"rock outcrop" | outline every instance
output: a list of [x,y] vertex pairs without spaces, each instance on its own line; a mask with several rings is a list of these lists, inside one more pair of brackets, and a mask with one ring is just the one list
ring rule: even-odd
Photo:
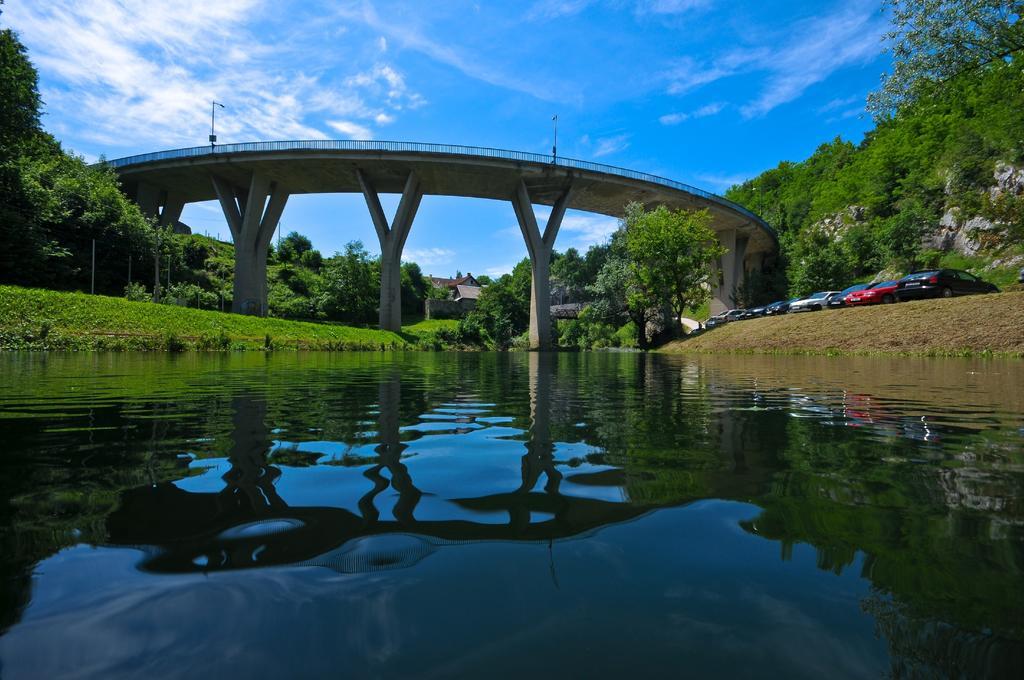
[[834,240],[842,240],[847,230],[854,226],[865,222],[867,218],[865,207],[853,205],[843,210],[823,218],[814,224],[813,228],[821,231]]
[[999,162],[995,166],[994,177],[996,184],[989,190],[989,194],[992,199],[996,199],[1003,194],[1020,195],[1024,192],[1024,168],[1018,168],[1010,164]]
[[[988,247],[1000,245],[1005,226],[978,215],[965,218],[958,207],[950,207],[943,215],[935,229],[925,235],[922,240],[922,248],[958,253],[971,256]],[[1000,161],[996,166],[993,175],[995,183],[987,192],[990,199],[995,200],[1006,194],[1018,196],[1024,193],[1024,169]]]

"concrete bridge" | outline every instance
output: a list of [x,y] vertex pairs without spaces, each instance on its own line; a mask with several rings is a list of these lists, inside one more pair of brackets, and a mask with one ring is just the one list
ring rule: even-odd
[[[729,250],[720,263],[721,276],[713,291],[712,312],[725,309],[747,271],[763,266],[764,258],[777,250],[777,237],[768,225],[745,208],[697,188],[652,175],[584,161],[495,149],[449,145],[375,141],[316,140],[248,143],[180,149],[133,156],[110,161],[129,195],[150,215],[163,224],[174,224],[186,203],[219,200],[235,244],[234,312],[259,315],[267,314],[266,252],[290,195],[312,193],[363,193],[381,250],[380,328],[395,331],[401,329],[400,266],[402,252],[423,195],[462,196],[510,201],[522,231],[532,266],[530,345],[535,348],[545,348],[550,341],[549,282],[550,256],[565,212],[568,208],[621,218],[626,203],[636,201],[651,207],[662,204],[672,209],[709,209],[719,241]],[[394,220],[388,221],[380,204],[379,193],[396,193],[402,195]],[[537,220],[533,205],[552,206],[543,230]]]

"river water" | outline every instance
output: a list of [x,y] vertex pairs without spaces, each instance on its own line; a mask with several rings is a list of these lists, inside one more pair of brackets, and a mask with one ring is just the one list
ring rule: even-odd
[[881,675],[1008,676],[1024,666],[1024,362],[868,358],[674,357],[634,354],[325,354],[5,355],[0,365],[0,677],[113,677],[708,676],[877,677]]

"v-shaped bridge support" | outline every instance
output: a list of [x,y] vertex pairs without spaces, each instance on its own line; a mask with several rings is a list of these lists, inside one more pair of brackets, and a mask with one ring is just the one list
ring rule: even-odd
[[531,263],[532,282],[531,289],[529,338],[531,349],[549,349],[551,345],[550,290],[550,263],[553,246],[572,192],[572,185],[567,186],[555,202],[542,235],[539,229],[536,217],[525,182],[521,178],[511,201],[526,244]]
[[253,172],[247,188],[234,185],[220,177],[212,176],[213,185],[232,234],[235,247],[235,270],[232,312],[261,316],[267,316],[267,252],[274,233],[288,199],[288,192],[262,174]]
[[357,169],[356,174],[378,237],[381,251],[381,278],[379,316],[380,329],[397,332],[401,330],[401,256],[423,194],[419,178],[414,171],[409,173],[394,220],[389,225],[376,191],[362,170]]

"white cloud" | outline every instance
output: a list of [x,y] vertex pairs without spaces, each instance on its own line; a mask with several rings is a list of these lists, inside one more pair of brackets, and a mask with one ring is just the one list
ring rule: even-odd
[[826,113],[841,108],[846,107],[851,104],[858,101],[863,101],[864,97],[856,95],[844,98],[836,98],[831,100],[817,109],[817,113]]
[[[855,64],[865,64],[880,54],[880,37],[887,27],[887,18],[878,12],[873,0],[854,0],[841,5],[838,11],[799,22],[791,26],[787,34],[790,38],[778,45],[767,45],[731,50],[704,64],[690,57],[679,58],[663,76],[669,94],[681,95],[721,79],[745,73],[762,72],[767,74],[759,95],[740,109],[743,116],[749,118],[761,116],[781,105],[797,99],[811,86],[826,79],[837,70]],[[668,124],[680,121],[670,117]]]
[[886,28],[886,21],[877,11],[873,4],[856,3],[834,14],[804,22],[794,29],[797,39],[776,52],[769,65],[770,75],[760,96],[740,111],[746,117],[757,117],[797,98],[810,86],[822,81],[839,69],[852,64],[864,64],[878,56],[880,37]]
[[406,262],[415,262],[422,266],[435,266],[444,265],[452,262],[456,254],[454,251],[444,248],[435,248],[405,249],[402,259]]
[[720,193],[735,185],[743,183],[752,177],[755,173],[724,174],[716,173],[703,173],[695,176],[698,187],[710,189],[716,193]]
[[[603,243],[618,229],[619,223],[618,219],[603,215],[573,211],[568,211],[563,218],[556,241],[555,248],[562,251],[570,247],[585,250],[593,245]],[[539,227],[543,230],[552,209],[545,206],[535,208]],[[517,225],[514,232],[522,239],[521,232]],[[511,234],[511,229],[506,229],[501,232]]]
[[765,48],[734,50],[717,59],[710,65],[699,63],[691,57],[683,57],[675,61],[674,65],[663,76],[669,83],[667,90],[668,94],[681,95],[702,86],[739,73],[760,62],[766,61],[770,56],[770,50]]
[[173,3],[105,2],[98,0],[57,0],[45,3],[19,3],[5,7],[4,18],[20,33],[42,75],[44,98],[51,113],[59,114],[65,129],[73,129],[77,138],[112,147],[204,144],[209,130],[209,102],[216,98],[228,107],[218,111],[217,130],[221,143],[254,139],[326,138],[316,121],[322,116],[361,126],[394,119],[395,112],[422,105],[422,97],[406,88],[402,75],[386,63],[375,67],[376,78],[363,87],[348,85],[345,75],[318,67],[336,47],[295,46],[295,41],[253,32],[249,27],[273,11],[256,0],[181,0]]
[[703,106],[691,112],[676,112],[659,117],[659,122],[664,125],[675,125],[687,120],[701,118],[715,115],[724,109],[726,103],[720,102],[714,102]]
[[712,0],[639,0],[637,4],[637,14],[643,14],[647,13],[654,14],[679,14],[699,10],[703,10],[708,8],[713,4]]
[[619,224],[617,219],[601,215],[581,214],[583,215],[566,215],[563,219],[556,248],[563,250],[569,247],[585,250],[593,245],[606,242],[618,228]]
[[[593,0],[536,0],[525,14],[526,19],[530,21],[543,20],[549,20],[578,15],[593,5],[598,4]],[[635,0],[635,11],[636,15],[655,14],[679,14],[708,8],[713,4],[713,0]]]
[[339,7],[337,15],[346,20],[357,21],[374,30],[382,33],[402,47],[417,51],[440,63],[456,69],[466,76],[489,84],[530,95],[543,101],[580,101],[579,87],[569,81],[557,82],[547,82],[534,73],[528,76],[521,75],[519,70],[510,71],[492,65],[480,55],[466,56],[452,45],[451,40],[439,41],[433,40],[415,27],[402,23],[398,17],[392,14],[382,18],[370,2],[356,6]]
[[354,74],[346,79],[345,84],[351,88],[360,88],[385,100],[387,105],[394,110],[400,110],[404,108],[416,109],[425,104],[425,100],[419,94],[409,90],[403,76],[391,66],[386,64],[377,64],[371,70]]
[[620,134],[616,135],[597,139],[595,148],[592,153],[593,157],[598,158],[616,153],[624,150],[629,147],[629,134]]
[[548,20],[577,15],[593,4],[594,0],[537,0],[526,13],[526,19],[531,21],[538,20]]
[[372,139],[373,135],[371,130],[366,127],[350,121],[338,120],[326,120],[328,126],[350,139],[363,140]]
[[511,272],[517,263],[513,262],[514,263],[508,263],[487,268],[483,273],[488,276],[493,278],[497,278],[503,275]]
[[722,111],[726,104],[722,102],[713,102],[699,108],[692,113],[692,117],[696,118],[700,118],[714,115]]

